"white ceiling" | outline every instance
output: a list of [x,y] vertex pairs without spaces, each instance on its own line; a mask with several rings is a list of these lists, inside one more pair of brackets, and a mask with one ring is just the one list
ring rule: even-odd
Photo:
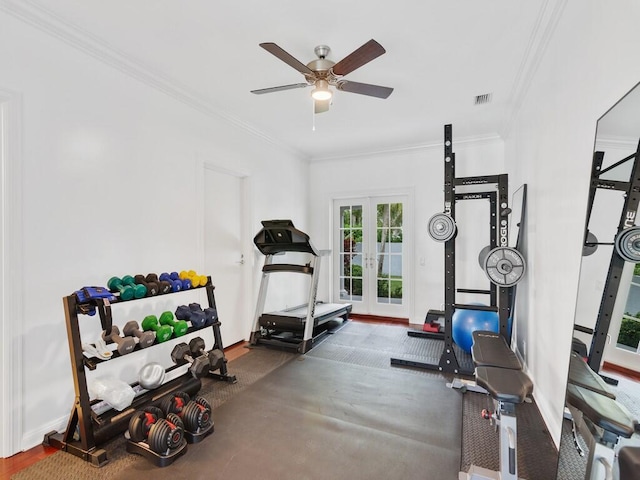
[[[535,63],[538,46],[552,20],[553,0],[452,0],[340,1],[246,0],[224,1],[202,0],[112,0],[108,1],[66,0],[23,0],[22,6],[74,39],[71,43],[134,73],[140,78],[213,115],[221,115],[239,127],[247,129],[310,160],[368,154],[442,143],[443,124],[454,123],[454,140],[475,140],[503,135],[512,110],[526,86],[527,77]],[[262,42],[274,42],[304,64],[315,58],[314,47],[324,43],[332,48],[328,58],[336,62],[372,38],[384,46],[387,53],[346,76],[347,80],[393,87],[395,92],[386,100],[345,92],[336,92],[330,112],[313,116],[309,88],[258,95],[249,93],[255,89],[304,82],[301,74],[258,46]],[[491,92],[492,103],[479,106],[474,105],[475,96]]]

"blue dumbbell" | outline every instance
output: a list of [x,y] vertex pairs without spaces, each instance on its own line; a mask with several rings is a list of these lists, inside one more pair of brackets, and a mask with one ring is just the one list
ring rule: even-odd
[[160,275],[159,280],[161,281],[165,281],[170,283],[172,292],[177,292],[183,290],[183,282],[179,280],[174,280],[169,273],[165,272]]
[[201,328],[206,326],[206,321],[207,319],[205,313],[199,308],[199,304],[194,304],[198,306],[198,309],[190,308],[191,306],[182,305],[177,307],[175,314],[176,318],[181,320],[190,321],[192,326],[195,328]]
[[209,307],[204,309],[204,313],[206,318],[206,326],[209,326],[213,324],[218,320],[218,316],[217,311],[214,307]]
[[181,282],[182,284],[182,288],[183,290],[187,290],[192,288],[192,283],[190,279],[181,279],[178,272],[171,272],[169,275],[172,280]]

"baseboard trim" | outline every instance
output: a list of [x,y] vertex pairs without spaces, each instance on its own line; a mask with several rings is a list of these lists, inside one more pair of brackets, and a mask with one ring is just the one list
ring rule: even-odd
[[603,369],[623,375],[637,381],[640,381],[640,372],[639,372],[611,363],[605,361],[603,364]]
[[409,318],[402,318],[381,316],[373,315],[357,314],[351,313],[349,315],[349,319],[354,320],[371,322],[390,323],[408,325],[409,323]]

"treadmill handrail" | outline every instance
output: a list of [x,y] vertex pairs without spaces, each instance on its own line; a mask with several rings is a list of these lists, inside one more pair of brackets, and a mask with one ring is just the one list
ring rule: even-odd
[[312,275],[314,270],[311,266],[307,265],[289,264],[270,264],[268,265],[264,265],[262,270],[264,273],[283,272],[303,273]]

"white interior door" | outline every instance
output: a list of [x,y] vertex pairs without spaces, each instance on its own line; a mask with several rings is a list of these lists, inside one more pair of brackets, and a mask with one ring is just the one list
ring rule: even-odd
[[245,279],[244,224],[244,179],[240,176],[217,170],[206,165],[204,170],[205,208],[205,262],[206,272],[211,275],[215,290],[216,305],[221,323],[221,332],[224,345],[228,346],[247,339],[250,319],[247,313],[245,291]]
[[408,317],[409,294],[408,255],[407,241],[410,237],[407,212],[408,204],[408,197],[404,195],[394,195],[335,200],[334,205],[335,216],[334,221],[334,298],[352,303],[354,313],[395,317]]

